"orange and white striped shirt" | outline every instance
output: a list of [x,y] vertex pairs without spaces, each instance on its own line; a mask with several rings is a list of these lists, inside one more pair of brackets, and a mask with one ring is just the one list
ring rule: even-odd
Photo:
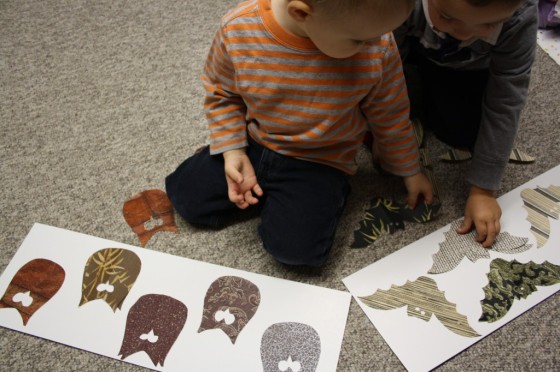
[[205,109],[210,131],[210,150],[213,155],[248,146],[247,133],[257,142],[278,153],[331,166],[353,175],[357,168],[355,157],[368,126],[372,131],[386,170],[403,177],[419,172],[419,156],[409,117],[409,103],[399,53],[391,32],[383,35],[378,42],[351,57],[343,59],[331,58],[320,52],[310,40],[287,32],[275,20],[268,0],[250,0],[240,4],[224,16],[209,53],[202,78],[206,90]]

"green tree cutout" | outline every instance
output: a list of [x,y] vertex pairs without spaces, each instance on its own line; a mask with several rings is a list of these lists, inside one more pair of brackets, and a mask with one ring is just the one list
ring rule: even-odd
[[482,314],[479,321],[494,322],[506,315],[515,300],[525,299],[532,293],[537,291],[537,286],[547,286],[560,284],[560,266],[552,264],[546,261],[541,264],[538,264],[531,261],[525,264],[519,262],[515,260],[511,261],[507,261],[498,257],[490,263],[490,270],[487,276],[489,280],[488,286],[484,287],[485,298],[481,300]]

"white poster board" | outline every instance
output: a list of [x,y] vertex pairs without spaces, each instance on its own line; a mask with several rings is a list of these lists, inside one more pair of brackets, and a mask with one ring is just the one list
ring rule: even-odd
[[[13,307],[0,308],[0,325],[4,327],[152,369],[170,371],[224,371],[228,370],[251,371],[264,370],[261,358],[261,341],[266,330],[273,325],[288,323],[313,328],[321,346],[308,356],[300,349],[300,355],[287,355],[284,366],[294,362],[310,363],[309,358],[316,358],[317,371],[336,371],[351,298],[349,293],[265,276],[188,259],[119,243],[40,224],[35,224],[0,278],[0,294],[9,300],[15,298],[6,294],[12,280],[23,266],[32,261],[50,260],[64,269],[64,280],[57,292],[29,318],[25,326],[19,310]],[[165,356],[160,356],[163,365],[154,363],[148,353],[142,350],[121,358],[120,352],[123,344],[128,315],[132,307],[146,294],[166,295],[189,309],[183,326],[169,322],[169,327],[181,329]],[[88,260],[94,253],[107,248],[119,248],[135,253],[142,263],[139,273],[120,309],[114,309],[101,299],[91,300],[80,305],[84,272]],[[208,329],[198,332],[201,325],[207,291],[216,279],[224,276],[239,277],[252,283],[259,291],[258,307],[250,319],[243,325],[234,342],[222,329]],[[142,342],[154,342],[156,334],[145,331]],[[294,348],[301,339],[285,340]],[[159,317],[167,309],[159,309],[152,317]],[[231,313],[219,320],[224,323]],[[18,287],[14,287],[20,292],[26,292]],[[275,349],[280,349],[282,339]],[[315,339],[315,348],[319,342]]]
[[[501,223],[502,232],[507,232],[513,236],[527,238],[532,247],[520,253],[500,253],[490,250],[489,257],[472,261],[465,257],[453,270],[436,274],[428,273],[434,265],[434,256],[440,249],[440,243],[444,242],[450,229],[448,225],[343,279],[344,283],[370,320],[406,368],[411,371],[426,371],[434,368],[509,322],[559,290],[560,284],[538,287],[525,298],[515,299],[511,307],[503,317],[491,322],[479,320],[483,314],[481,302],[485,297],[484,289],[489,283],[488,274],[492,260],[499,258],[509,261],[515,260],[521,263],[533,262],[539,264],[546,262],[560,266],[560,222],[554,218],[544,218],[549,221],[551,233],[545,244],[537,248],[537,240],[531,230],[532,225],[527,219],[528,214],[520,195],[522,190],[560,185],[560,165],[497,199],[503,211]],[[421,277],[433,279],[448,301],[456,306],[456,312],[466,318],[470,326],[479,336],[465,336],[453,332],[438,317],[439,304],[427,321],[416,316],[409,316],[407,305],[384,310],[378,306],[370,306],[363,299],[379,291],[387,291],[393,286],[403,286],[407,281],[414,282]],[[412,305],[410,310],[427,317],[431,314],[419,306]],[[399,293],[397,301],[407,298],[411,293]],[[413,285],[409,290],[416,290]]]
[[560,65],[560,28],[545,30],[538,30],[537,36],[537,40],[538,44],[556,63]]

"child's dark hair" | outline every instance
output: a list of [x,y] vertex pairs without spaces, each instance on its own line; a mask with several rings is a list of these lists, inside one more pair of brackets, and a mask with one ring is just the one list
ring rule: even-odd
[[[313,4],[323,7],[328,11],[334,14],[340,14],[349,11],[357,9],[359,6],[364,5],[384,7],[388,7],[393,8],[396,1],[394,0],[308,0]],[[408,10],[411,11],[414,6],[415,0],[400,0],[405,2]]]
[[473,6],[482,7],[491,4],[501,4],[509,6],[515,6],[520,4],[526,1],[527,0],[466,0],[469,4]]

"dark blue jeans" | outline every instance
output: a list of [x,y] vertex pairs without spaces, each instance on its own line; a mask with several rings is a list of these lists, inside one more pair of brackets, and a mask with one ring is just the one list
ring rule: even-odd
[[[276,260],[289,265],[299,265],[320,266],[324,264],[332,246],[338,222],[350,189],[348,175],[341,171],[328,166],[281,155],[261,146],[251,139],[247,152],[256,173],[258,182],[264,193],[258,204],[248,208],[259,208],[261,220],[258,230],[264,247]],[[228,198],[223,159],[223,155],[210,156],[208,147],[185,160],[172,174],[166,177],[166,188],[169,198],[178,214],[191,224],[212,227],[223,227],[233,215],[243,213]]]
[[482,104],[488,78],[489,70],[479,70],[471,71],[455,70],[437,65],[427,59],[416,52],[411,52],[404,61],[403,65],[411,104],[411,118],[420,118],[425,127],[433,132],[438,139],[452,147],[473,149],[478,135],[482,112]]

